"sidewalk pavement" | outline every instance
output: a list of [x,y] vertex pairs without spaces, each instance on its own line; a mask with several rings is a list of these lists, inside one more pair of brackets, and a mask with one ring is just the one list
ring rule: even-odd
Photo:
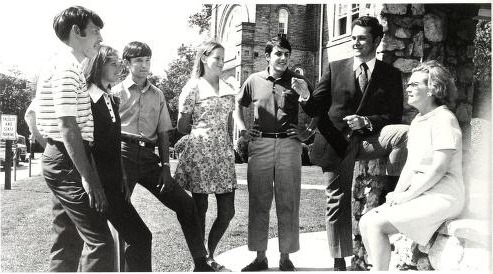
[[[305,189],[320,190],[325,190],[326,188],[326,186],[322,185],[317,185],[305,184],[301,184],[301,189]],[[243,185],[247,185],[247,180],[245,179],[238,179],[237,182],[238,184]]]
[[[290,254],[290,258],[294,265],[297,271],[333,271],[333,260],[329,255],[326,231],[320,231],[322,232],[304,233],[300,234],[300,250],[294,253]],[[242,268],[251,263],[256,256],[256,252],[249,251],[246,245],[225,252],[215,257],[215,259],[218,263],[235,272],[240,272]],[[266,271],[279,271],[279,262],[280,256],[278,246],[278,238],[273,238],[268,241],[267,257],[269,264],[269,269]],[[346,257],[346,266],[351,266],[351,257]]]

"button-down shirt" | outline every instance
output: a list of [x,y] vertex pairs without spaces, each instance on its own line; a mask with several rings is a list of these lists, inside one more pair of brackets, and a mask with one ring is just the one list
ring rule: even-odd
[[[291,79],[294,77],[306,80],[303,76],[297,74],[288,69],[278,79],[274,79],[269,73],[268,68],[266,70],[252,74],[245,82],[242,87],[237,99],[240,105],[247,107],[253,102],[254,106],[254,127],[263,132],[283,132],[292,127],[290,124],[298,124],[299,96],[291,87]],[[308,84],[310,92],[312,90],[310,84]]]
[[119,112],[121,119],[122,134],[128,133],[141,136],[144,140],[155,143],[157,142],[158,134],[173,129],[167,106],[163,92],[153,85],[147,80],[144,88],[142,90],[132,79],[130,74],[126,79],[117,85],[112,90],[112,94],[120,98]]
[[[367,62],[366,63],[368,68],[367,70],[368,80],[371,79],[371,75],[374,69],[376,61],[376,58],[374,58]],[[358,59],[354,58],[353,71],[356,71],[360,66],[363,62]]]

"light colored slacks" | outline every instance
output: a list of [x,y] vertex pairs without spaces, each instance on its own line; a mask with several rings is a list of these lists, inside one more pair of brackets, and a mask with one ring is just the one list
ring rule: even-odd
[[270,210],[273,198],[275,197],[276,210],[278,221],[279,252],[284,253],[292,253],[299,250],[299,213],[301,182],[301,158],[302,148],[301,144],[297,139],[287,138],[256,138],[249,142],[249,155],[247,175],[249,198],[248,248],[252,251],[263,251],[267,250]]

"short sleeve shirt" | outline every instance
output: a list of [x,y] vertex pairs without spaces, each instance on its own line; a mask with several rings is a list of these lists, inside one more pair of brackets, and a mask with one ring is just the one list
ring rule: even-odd
[[83,139],[87,141],[93,141],[93,133],[94,127],[90,99],[82,66],[67,47],[48,62],[40,74],[37,86],[36,97],[38,105],[36,109],[36,121],[38,129],[43,137],[63,142],[58,124],[58,118],[65,117],[75,117]]
[[[304,77],[295,73],[288,69],[282,74],[281,78],[275,79],[270,75],[268,69],[264,71],[258,72],[253,74],[245,81],[237,98],[237,102],[247,108],[252,102],[254,106],[254,127],[263,132],[282,132],[292,127],[290,124],[298,124],[299,101],[299,95],[291,88],[291,79],[294,77],[303,79],[309,83]],[[310,91],[312,91],[312,87],[308,84]]]
[[130,75],[123,81],[112,88],[112,94],[120,99],[119,111],[121,120],[122,133],[129,133],[139,135],[150,142],[156,142],[158,137],[158,133],[160,133],[173,129],[166,102],[163,92],[147,81],[146,85],[143,89],[139,89],[138,85],[133,81]]

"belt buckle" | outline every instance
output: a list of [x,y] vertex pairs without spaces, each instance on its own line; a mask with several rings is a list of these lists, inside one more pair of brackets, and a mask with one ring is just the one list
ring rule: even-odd
[[143,146],[145,146],[145,142],[140,140],[138,142],[139,146],[145,147]]
[[277,138],[279,137],[279,133],[274,133],[274,137]]

